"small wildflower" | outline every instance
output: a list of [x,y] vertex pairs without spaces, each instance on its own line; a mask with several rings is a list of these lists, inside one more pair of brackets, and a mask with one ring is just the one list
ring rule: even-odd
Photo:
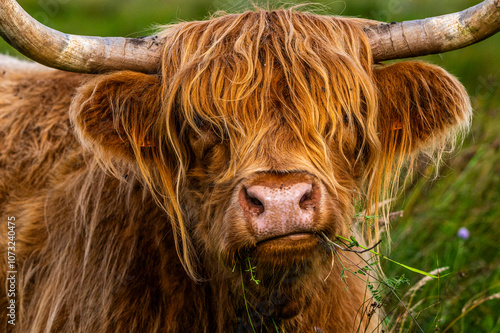
[[467,240],[469,238],[470,234],[469,230],[467,228],[463,227],[458,230],[457,235],[458,237],[464,240]]

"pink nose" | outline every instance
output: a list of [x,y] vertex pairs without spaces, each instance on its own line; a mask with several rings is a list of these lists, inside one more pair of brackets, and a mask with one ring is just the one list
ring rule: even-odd
[[299,177],[299,180],[295,181],[288,175],[284,179],[279,176],[271,180],[255,181],[248,185],[243,187],[240,194],[240,205],[244,213],[246,222],[249,223],[255,235],[257,242],[274,238],[296,234],[305,233],[312,233],[315,229],[315,224],[316,208],[319,204],[320,198],[320,191],[310,178]]

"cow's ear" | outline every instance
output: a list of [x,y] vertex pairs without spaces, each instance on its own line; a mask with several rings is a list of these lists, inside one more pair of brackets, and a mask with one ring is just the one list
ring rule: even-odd
[[456,130],[467,126],[471,115],[471,109],[469,99],[465,89],[457,79],[439,67],[420,62],[403,62],[374,69],[374,76],[379,92],[379,137],[386,154],[402,154],[406,155],[438,146],[442,146],[450,135],[454,134]]
[[152,146],[154,126],[157,122],[161,105],[161,84],[159,79],[154,76],[134,72],[124,71],[107,75],[99,76],[91,80],[79,88],[71,104],[70,115],[81,141],[95,153],[106,159],[118,157],[127,159],[131,159],[141,153],[142,147]]

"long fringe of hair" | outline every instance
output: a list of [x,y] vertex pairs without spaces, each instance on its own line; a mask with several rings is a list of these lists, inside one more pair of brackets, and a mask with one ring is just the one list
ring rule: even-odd
[[[231,148],[231,156],[227,170],[218,180],[221,184],[235,177],[241,164],[254,148],[253,144],[262,140],[271,130],[267,115],[278,109],[277,118],[281,116],[304,147],[308,155],[299,157],[311,161],[332,191],[341,186],[338,179],[328,171],[335,169],[335,161],[327,159],[332,148],[329,144],[335,140],[342,159],[351,161],[351,157],[344,154],[345,137],[349,134],[342,124],[347,111],[352,119],[351,126],[359,126],[362,132],[360,146],[368,146],[373,155],[366,166],[368,170],[374,170],[380,145],[376,132],[376,113],[370,111],[376,109],[376,92],[371,80],[371,53],[366,39],[360,38],[362,32],[356,25],[346,20],[300,13],[290,10],[272,11],[259,10],[242,14],[226,15],[203,22],[191,22],[167,27],[161,36],[166,42],[162,61],[164,98],[158,137],[158,145],[164,144],[165,135],[171,147],[175,147],[175,154],[180,166],[176,175],[176,188],[169,187],[169,178],[160,181],[170,193],[163,196],[170,199],[170,209],[176,217],[176,228],[183,245],[183,255],[188,271],[192,272],[187,255],[191,247],[177,196],[190,161],[190,156],[179,139],[178,113],[190,127],[201,132],[197,119],[202,118],[221,138],[225,138]],[[360,107],[363,101],[367,110]],[[159,156],[160,161],[169,157]]]

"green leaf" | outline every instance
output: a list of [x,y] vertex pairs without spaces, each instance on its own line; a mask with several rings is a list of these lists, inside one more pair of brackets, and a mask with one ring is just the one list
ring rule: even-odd
[[[372,253],[394,263],[411,271],[433,278],[439,278],[439,276],[434,275],[424,271],[409,266],[398,262],[383,255],[373,250],[368,250],[368,248],[358,244],[356,246],[361,248],[367,250]],[[350,240],[342,236],[338,235],[336,237],[342,240],[352,243],[354,238],[352,235]]]

